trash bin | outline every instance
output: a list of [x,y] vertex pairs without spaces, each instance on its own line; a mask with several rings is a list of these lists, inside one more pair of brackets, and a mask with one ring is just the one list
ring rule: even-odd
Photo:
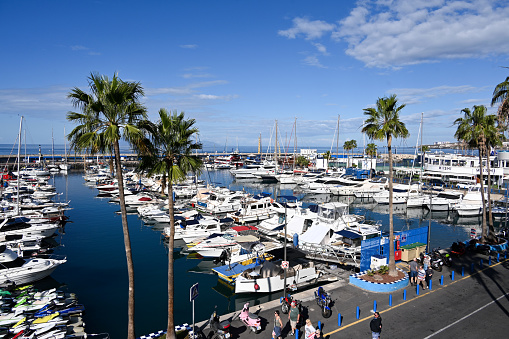
[[410,245],[406,245],[401,247],[401,260],[407,262],[413,260],[416,256],[416,249],[411,243]]

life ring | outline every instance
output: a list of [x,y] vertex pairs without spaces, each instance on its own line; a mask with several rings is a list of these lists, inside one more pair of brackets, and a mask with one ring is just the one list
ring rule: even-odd
[[272,204],[274,202],[272,198],[271,197],[270,201]]

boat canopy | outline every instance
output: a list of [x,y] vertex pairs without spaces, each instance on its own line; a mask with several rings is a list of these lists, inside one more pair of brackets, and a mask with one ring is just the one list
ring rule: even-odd
[[300,241],[308,243],[320,244],[324,244],[329,237],[328,236],[330,230],[330,226],[329,225],[319,224],[314,224],[316,225],[312,225],[300,238]]
[[345,238],[354,239],[361,238],[362,236],[362,235],[355,232],[354,232],[347,230],[341,230],[334,233],[342,236]]

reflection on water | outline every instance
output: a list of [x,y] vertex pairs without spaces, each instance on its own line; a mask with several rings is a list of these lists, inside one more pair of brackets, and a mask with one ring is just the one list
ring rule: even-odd
[[[126,338],[127,320],[127,275],[124,243],[120,216],[114,213],[118,210],[118,205],[108,203],[108,199],[96,198],[97,189],[84,185],[82,174],[70,172],[68,176],[56,176],[57,191],[64,192],[68,186],[67,200],[71,200],[72,209],[69,213],[72,222],[66,226],[66,234],[62,238],[63,246],[56,248],[54,253],[67,255],[69,261],[53,273],[53,278],[66,284],[69,291],[77,293],[80,302],[86,306],[85,321],[90,332],[109,332],[112,338]],[[136,337],[153,332],[166,327],[168,250],[161,236],[162,228],[168,224],[147,225],[135,215],[128,215],[134,261],[136,285]],[[270,300],[277,300],[283,294],[234,296],[232,287],[218,280],[217,276],[210,274],[196,274],[208,270],[209,261],[182,255],[174,250],[175,286],[175,304],[178,311],[175,315],[175,322],[179,324],[191,321],[191,304],[189,300],[189,288],[198,281],[200,294],[196,302],[195,312],[197,321],[208,319],[216,304],[219,315],[239,310],[247,300],[254,306]],[[209,182],[215,182],[234,190],[243,190],[255,194],[266,192],[275,195],[292,195],[306,200],[304,206],[312,202],[339,201],[350,204],[350,212],[365,216],[367,220],[382,221],[382,231],[388,231],[388,205],[377,205],[368,200],[357,200],[352,197],[307,196],[293,191],[294,185],[265,184],[260,182],[234,182],[228,171],[211,171],[203,174],[201,178]],[[431,247],[449,247],[454,241],[468,239],[471,228],[479,224],[479,218],[456,218],[450,214],[431,213],[431,222],[427,211],[422,209],[407,209],[402,205],[394,205],[394,230],[402,230],[426,226],[431,223]]]

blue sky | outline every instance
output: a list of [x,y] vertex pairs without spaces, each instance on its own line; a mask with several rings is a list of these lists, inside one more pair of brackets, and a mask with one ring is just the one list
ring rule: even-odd
[[410,132],[410,138],[394,142],[401,147],[417,145],[421,112],[424,116],[423,142],[454,141],[453,121],[461,115],[461,109],[475,105],[487,105],[491,113],[496,113],[496,107],[489,107],[493,89],[509,75],[509,52],[509,3],[505,1],[386,0],[338,1],[263,1],[12,1],[0,0],[2,41],[0,60],[0,112],[2,129],[0,143],[15,143],[21,114],[26,117],[27,143],[50,143],[53,128],[56,143],[64,143],[64,127],[69,131],[75,126],[65,120],[67,111],[74,110],[65,95],[75,86],[88,91],[87,78],[91,72],[112,76],[116,71],[123,80],[142,82],[146,96],[142,99],[155,122],[159,108],[182,111],[197,120],[201,141],[218,147],[242,145],[257,146],[260,133],[264,149],[269,144],[276,119],[281,142],[293,148],[294,121],[297,117],[297,142],[299,147],[335,145],[337,119],[340,114],[339,145],[354,138],[361,147],[364,139],[360,131],[364,108],[373,106],[377,98],[396,94],[400,104],[406,104],[400,115]]

